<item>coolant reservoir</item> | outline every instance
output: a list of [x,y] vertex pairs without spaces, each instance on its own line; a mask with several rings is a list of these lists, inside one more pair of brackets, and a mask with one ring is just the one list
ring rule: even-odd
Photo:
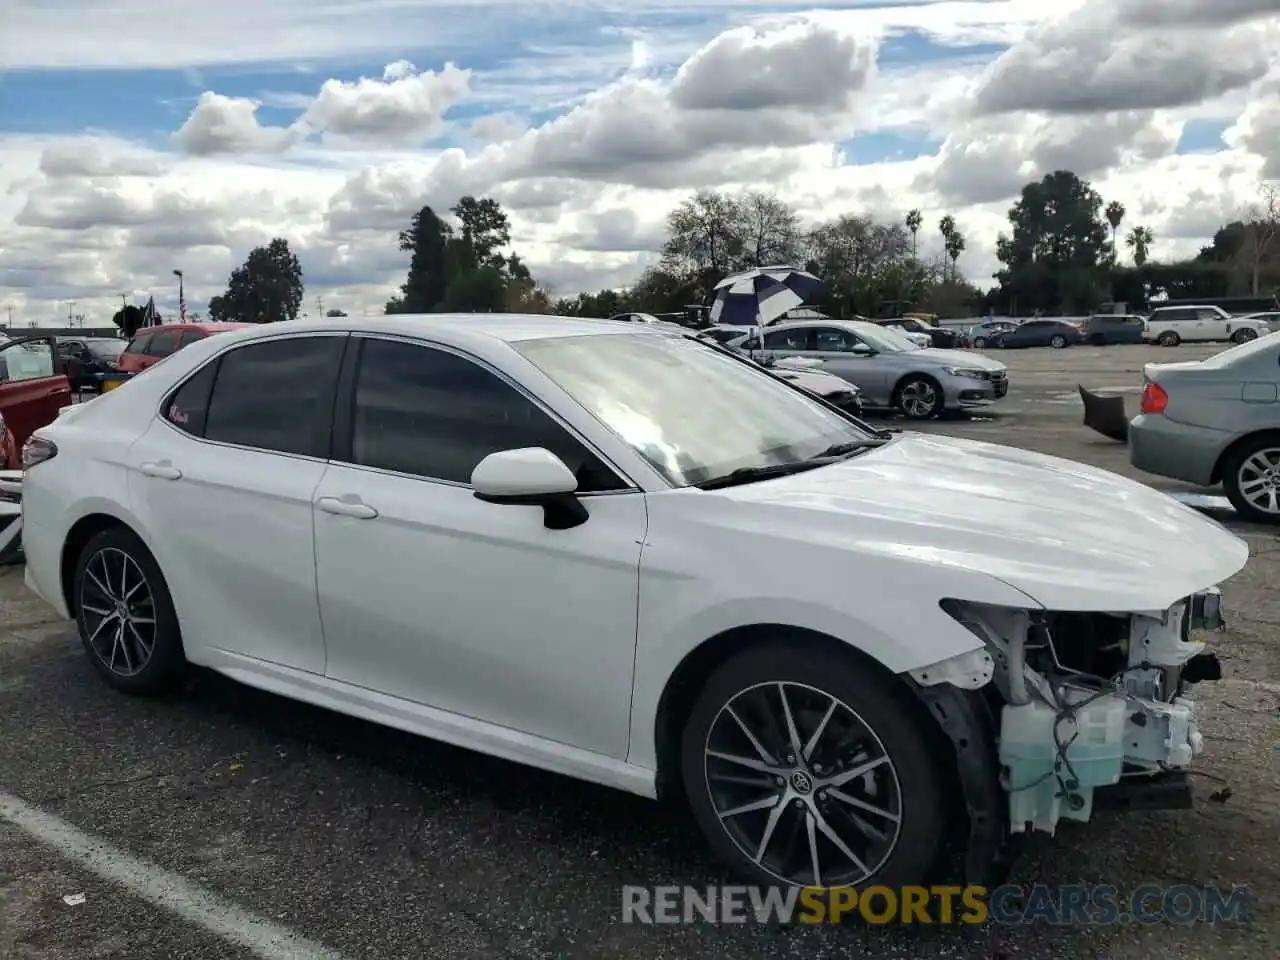
[[1125,700],[1110,694],[1096,698],[1092,692],[1068,690],[1067,703],[1080,705],[1072,712],[1058,710],[1039,700],[1023,706],[1005,705],[1002,714],[999,756],[1005,770],[1010,804],[1010,828],[1014,833],[1034,829],[1053,833],[1060,817],[1084,821],[1091,817],[1094,788],[1118,783],[1122,772],[1124,755]]

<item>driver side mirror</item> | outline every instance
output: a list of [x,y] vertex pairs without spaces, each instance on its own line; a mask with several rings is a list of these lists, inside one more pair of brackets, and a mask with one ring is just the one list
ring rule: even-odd
[[470,480],[476,499],[495,504],[543,506],[545,526],[551,529],[568,529],[586,522],[589,516],[587,509],[575,495],[579,480],[563,461],[549,450],[538,446],[500,451],[486,456],[474,469]]

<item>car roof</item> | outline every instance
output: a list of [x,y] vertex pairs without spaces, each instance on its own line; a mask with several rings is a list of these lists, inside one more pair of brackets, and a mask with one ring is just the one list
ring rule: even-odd
[[[396,314],[358,317],[303,319],[266,324],[235,325],[244,328],[234,335],[240,341],[287,333],[324,332],[336,331],[393,335],[426,339],[460,348],[482,349],[496,345],[551,338],[614,335],[650,335],[644,328],[657,326],[599,319],[582,319],[551,315],[488,314]],[[208,325],[224,329],[229,325]]]
[[184,323],[164,324],[138,328],[135,332],[134,336],[174,331],[199,331],[211,334],[247,328],[262,326],[258,324],[227,322],[188,322]]

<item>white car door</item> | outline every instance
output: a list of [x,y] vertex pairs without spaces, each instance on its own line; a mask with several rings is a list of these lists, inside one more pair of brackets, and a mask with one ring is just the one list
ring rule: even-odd
[[[858,386],[865,395],[867,402],[877,406],[887,405],[890,401],[892,375],[882,362],[878,362],[865,343],[851,331],[834,327],[819,327],[813,329],[812,355],[823,360],[823,370],[836,375]],[[857,352],[861,346],[864,352]]]
[[1197,320],[1198,339],[1213,341],[1226,341],[1229,337],[1229,317],[1216,310],[1205,308],[1200,308],[1196,310]]
[[[644,498],[545,410],[506,380],[471,358],[433,346],[393,338],[355,336],[361,347],[350,400],[341,399],[335,427],[335,459],[315,495],[317,584],[329,656],[329,678],[619,759],[626,757],[636,638],[639,558],[648,523]],[[532,446],[550,448],[577,473],[590,519],[569,530],[548,529],[541,506],[492,504],[476,499],[469,485],[471,471],[490,452]]]
[[315,589],[312,501],[325,470],[333,403],[346,334],[301,335],[239,346],[207,364],[177,388],[147,432],[128,451],[132,506],[152,533],[151,544],[175,600],[188,650],[207,663],[195,648],[273,663],[323,676],[326,656]]

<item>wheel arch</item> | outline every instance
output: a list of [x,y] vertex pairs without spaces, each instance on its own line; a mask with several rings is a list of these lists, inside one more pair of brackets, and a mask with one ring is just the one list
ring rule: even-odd
[[1219,454],[1212,471],[1210,479],[1211,484],[1218,484],[1223,481],[1225,466],[1236,452],[1245,446],[1260,439],[1265,437],[1273,439],[1280,445],[1280,429],[1264,429],[1245,434],[1235,439]]
[[96,509],[80,517],[70,528],[64,540],[59,561],[59,584],[68,611],[72,617],[76,616],[73,584],[77,562],[84,547],[93,537],[106,530],[117,527],[127,530],[146,544],[146,538],[141,535],[136,525],[114,513]]
[[[732,627],[708,638],[686,654],[669,677],[660,694],[654,720],[655,754],[657,761],[655,784],[658,797],[663,800],[684,796],[680,765],[680,742],[686,724],[700,693],[713,672],[730,657],[753,646],[783,639],[796,644],[797,648],[826,650],[856,661],[862,669],[882,675],[886,683],[900,687],[905,694],[914,692],[908,681],[856,646],[821,631],[780,623],[755,623]],[[929,714],[922,702],[912,694],[908,699],[920,706],[920,716],[931,733],[935,726],[928,722]]]

